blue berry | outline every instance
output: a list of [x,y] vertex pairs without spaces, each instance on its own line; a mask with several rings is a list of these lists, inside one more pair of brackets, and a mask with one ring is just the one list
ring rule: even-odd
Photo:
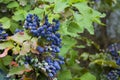
[[32,58],[29,56],[25,56],[25,61],[28,61],[26,62],[30,63]]
[[58,62],[56,61],[55,60],[53,64],[57,70],[60,70],[61,68]]
[[109,80],[118,80],[118,79],[120,75],[117,73],[120,71],[116,70],[112,70],[108,73],[107,78]]
[[62,61],[58,61],[60,65],[61,64],[64,64],[66,62]]
[[44,52],[44,48],[39,46],[38,45],[37,50],[39,53],[43,53]]
[[60,38],[60,34],[58,33],[54,34],[59,38]]
[[52,31],[52,27],[50,27],[46,30],[49,31],[53,32]]
[[40,34],[44,29],[43,28],[43,27],[40,27],[37,29]]
[[59,59],[64,61],[64,57],[60,56],[58,56]]
[[6,39],[8,35],[2,27],[0,27],[0,41]]
[[44,37],[45,37],[45,31],[43,30],[40,35]]
[[110,54],[114,57],[120,56],[119,55],[117,51],[119,51],[120,47],[120,44],[115,43],[111,45],[107,48],[107,52],[112,53]]
[[32,18],[28,17],[26,20],[29,22],[33,21],[32,20]]
[[51,73],[48,73],[49,78],[50,77],[51,77],[55,76]]
[[120,65],[120,59],[119,57],[116,61],[116,64]]
[[56,52],[59,53],[60,52],[60,48],[58,47],[56,47]]
[[38,36],[39,35],[37,31],[38,30],[33,30],[29,31],[35,36]]

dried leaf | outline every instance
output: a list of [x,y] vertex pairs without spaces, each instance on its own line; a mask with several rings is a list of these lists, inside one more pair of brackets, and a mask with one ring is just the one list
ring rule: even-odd
[[20,55],[24,55],[29,52],[30,52],[30,45],[31,45],[30,41],[27,41],[23,43],[20,53]]
[[2,54],[0,54],[0,58],[1,58],[5,57],[8,53],[8,51],[12,48],[6,48]]
[[8,40],[12,40],[19,44],[22,44],[24,41],[32,39],[30,38],[32,37],[28,35],[27,32],[21,32],[17,33],[14,35],[8,38]]

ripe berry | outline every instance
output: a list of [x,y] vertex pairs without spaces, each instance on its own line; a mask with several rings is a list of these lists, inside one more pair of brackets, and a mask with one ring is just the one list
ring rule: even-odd
[[49,78],[50,77],[53,77],[53,74],[52,73],[48,73]]
[[38,45],[37,50],[39,53],[43,53],[44,52],[44,48],[39,46]]
[[55,60],[53,64],[57,70],[60,70],[61,68],[58,62],[56,61]]

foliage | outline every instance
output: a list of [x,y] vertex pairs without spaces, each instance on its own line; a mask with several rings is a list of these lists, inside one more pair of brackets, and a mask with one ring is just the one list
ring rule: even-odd
[[[26,16],[29,14],[35,14],[41,19],[41,23],[39,24],[43,24],[45,22],[45,18],[46,14],[48,17],[48,21],[51,25],[53,19],[60,20],[60,30],[58,31],[61,35],[62,41],[62,46],[61,50],[59,54],[60,55],[65,57],[65,66],[64,64],[62,68],[64,70],[59,71],[58,75],[58,80],[100,80],[102,76],[97,76],[100,75],[104,76],[106,75],[102,75],[102,70],[104,73],[104,69],[101,67],[117,68],[119,67],[114,60],[113,61],[111,57],[108,58],[108,56],[112,56],[103,52],[94,54],[86,53],[88,52],[80,53],[79,53],[78,49],[82,48],[86,48],[86,45],[89,46],[93,45],[98,49],[100,48],[99,47],[96,43],[89,39],[81,35],[82,33],[89,32],[88,34],[93,35],[94,35],[94,28],[93,23],[98,23],[96,24],[104,25],[101,21],[100,19],[106,16],[96,10],[95,10],[91,7],[89,5],[91,1],[85,0],[16,0],[18,1],[10,0],[1,0],[0,3],[1,6],[0,11],[0,23],[5,30],[5,31],[9,33],[9,35],[7,38],[0,42],[0,51],[1,53],[4,49],[6,52],[6,48],[11,48],[9,49],[13,51],[11,52],[9,51],[7,56],[3,57],[5,58],[0,58],[1,63],[0,64],[0,68],[8,74],[7,76],[15,75],[10,78],[15,78],[16,74],[23,74],[23,78],[28,78],[36,80],[40,78],[38,77],[43,77],[39,80],[46,80],[44,78],[47,74],[43,74],[37,70],[33,70],[34,75],[31,77],[28,70],[28,74],[24,74],[25,73],[23,72],[27,73],[26,68],[23,66],[15,67],[17,65],[16,62],[13,62],[14,67],[12,66],[10,65],[12,61],[12,57],[13,59],[16,55],[18,56],[16,59],[19,63],[24,64],[23,61],[22,56],[31,51],[36,53],[34,49],[31,50],[31,47],[35,47],[37,46],[35,42],[38,40],[30,34],[29,33],[28,35],[29,31],[25,30],[23,26],[26,20]],[[87,64],[89,65],[87,66],[81,67],[80,61],[81,62],[85,62],[83,61],[91,62]],[[15,34],[16,29],[24,30],[24,33],[20,32]],[[93,68],[96,67],[97,69],[101,68],[101,71],[98,72],[94,71]],[[111,5],[112,1],[105,0],[107,4]],[[81,44],[79,46],[79,41],[82,41],[81,40],[85,42],[87,44]],[[35,55],[28,55],[34,57],[37,63],[37,59],[33,56]],[[7,69],[8,65],[11,69],[9,70]],[[45,42],[43,38],[41,42]],[[85,68],[83,67],[88,67],[91,69]],[[48,43],[44,43],[42,44],[46,44]],[[44,69],[42,72],[44,73]],[[15,56],[11,55],[14,54]]]

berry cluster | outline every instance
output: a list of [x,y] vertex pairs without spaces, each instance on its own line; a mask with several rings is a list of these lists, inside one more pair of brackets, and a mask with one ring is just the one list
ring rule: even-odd
[[47,72],[49,77],[54,77],[61,68],[60,65],[64,64],[64,58],[60,56],[56,57],[58,59],[55,60],[54,58],[54,60],[50,57],[46,57],[44,64],[44,66],[43,66],[46,71]]
[[117,57],[118,56],[118,52],[116,51],[119,51],[120,47],[120,44],[115,43],[111,45],[107,48],[107,52],[110,52],[113,57]]
[[37,15],[33,14],[35,15],[29,14],[28,15],[26,18],[25,25],[24,24],[25,29],[27,29],[31,30],[31,33],[34,29],[35,30],[39,27],[40,21],[40,20]]
[[57,20],[53,20],[53,24],[51,24],[48,22],[48,18],[46,15],[45,20],[45,21],[43,25],[40,25],[40,19],[35,15],[33,15],[29,14],[26,19],[25,25],[24,25],[26,29],[30,31],[30,34],[31,32],[33,36],[40,37],[39,41],[40,39],[42,42],[43,38],[46,42],[44,46],[44,43],[42,47],[42,45],[37,47],[37,49],[39,52],[40,53],[47,52],[51,52],[49,51],[57,53],[60,52],[61,43],[60,34],[56,32],[59,30],[60,22]]
[[0,28],[0,41],[6,39],[8,35],[1,26]]
[[32,66],[33,68],[40,69],[46,73],[47,73],[47,75],[51,78],[55,77],[58,71],[61,69],[61,65],[64,64],[64,58],[62,56],[58,56],[54,54],[54,56],[52,53],[52,56],[47,56],[41,61],[39,61],[37,57],[32,58],[31,56],[26,56],[22,57],[22,60],[26,62],[21,62],[23,63],[19,62],[18,61],[19,65],[28,65],[28,64]]
[[120,65],[120,57],[118,52],[120,49],[120,44],[115,43],[111,45],[107,48],[107,52],[109,52],[115,60],[116,62],[116,64]]
[[113,70],[108,73],[107,78],[109,80],[118,80],[120,75],[120,70],[116,69],[118,70]]
[[[40,20],[37,15],[28,14],[28,15],[25,22],[24,26],[26,30],[32,34],[33,36],[38,38],[38,45],[36,49],[39,53],[39,56],[41,56],[45,55],[46,56],[42,57],[42,60],[29,60],[30,63],[33,64],[34,67],[39,68],[43,70],[47,73],[48,76],[52,78],[56,76],[57,72],[61,69],[61,65],[64,64],[64,59],[63,57],[58,55],[59,51],[60,52],[61,45],[61,41],[60,34],[56,31],[58,31],[60,26],[60,22],[57,20],[53,19],[53,22],[51,23],[49,23],[47,15],[44,20],[45,20],[43,24],[40,23]],[[26,62],[28,59],[30,58],[26,59]],[[47,57],[46,55],[47,54]],[[30,62],[31,61],[33,62]]]
[[[115,63],[120,66],[120,57],[118,52],[120,49],[120,44],[115,43],[111,45],[107,48],[107,52],[108,52],[112,55],[113,59],[117,62]],[[108,74],[107,79],[110,80],[118,80],[118,79],[120,76],[120,70],[118,69],[114,69],[116,70],[111,70]]]

